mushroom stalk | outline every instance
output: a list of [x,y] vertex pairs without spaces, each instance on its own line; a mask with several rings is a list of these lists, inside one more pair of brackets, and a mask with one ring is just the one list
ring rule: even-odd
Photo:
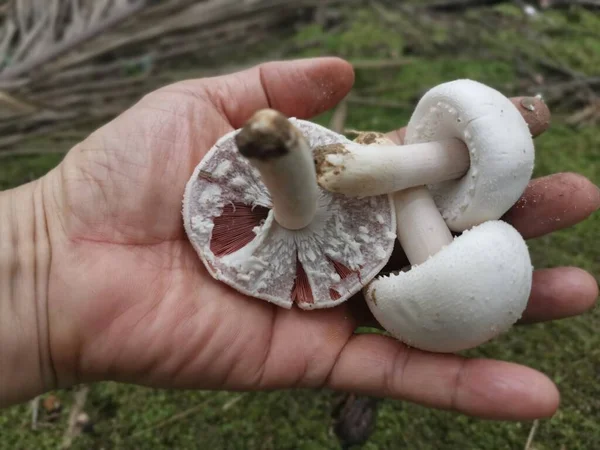
[[[435,254],[453,241],[453,237],[428,188],[422,182],[415,182],[415,186],[402,190],[395,191],[391,195],[395,206],[397,238],[411,265],[419,265]],[[395,146],[391,140],[383,133],[368,133],[358,137],[354,142],[358,145],[367,143],[377,146],[376,152],[392,149],[396,152],[401,151],[401,146]],[[370,149],[371,155],[373,155],[373,149]],[[415,147],[410,144],[406,147]]]
[[418,265],[426,261],[429,257],[434,255],[444,247],[453,242],[453,237],[438,209],[427,187],[422,185],[393,193],[393,198],[396,210],[397,224],[397,237],[411,265]]
[[466,144],[459,139],[453,138],[439,141],[406,145],[396,145],[391,141],[374,149],[372,145],[354,143],[345,145],[333,144],[322,146],[315,149],[317,178],[319,185],[327,190],[351,196],[367,196],[380,195],[422,185],[432,184],[460,178],[467,172],[470,166],[470,156]]
[[284,228],[296,230],[306,227],[314,218],[317,210],[318,188],[314,163],[311,149],[307,140],[281,113],[270,109],[264,109],[255,113],[235,137],[236,144],[240,152],[259,172],[262,180],[271,195],[275,221]]

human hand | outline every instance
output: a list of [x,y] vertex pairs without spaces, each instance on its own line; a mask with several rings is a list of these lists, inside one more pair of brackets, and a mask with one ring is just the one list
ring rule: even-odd
[[[269,107],[299,118],[309,118],[336,105],[347,93],[353,84],[352,67],[336,58],[266,64],[234,75],[176,83],[147,95],[136,105],[74,147],[59,166],[38,182],[49,246],[48,259],[35,264],[47,268],[39,279],[37,307],[25,320],[45,331],[34,356],[44,362],[40,391],[87,381],[114,380],[158,387],[244,390],[325,387],[405,400],[482,417],[498,419],[530,419],[554,414],[560,396],[554,384],[543,374],[515,364],[428,353],[409,348],[394,339],[378,335],[354,335],[356,327],[371,320],[359,297],[333,309],[312,311],[286,310],[242,295],[210,277],[185,236],[180,209],[185,184],[201,158],[222,135],[241,126],[256,110]],[[580,222],[600,206],[600,193],[589,181],[575,174],[559,174],[532,181],[523,198],[539,197],[538,202],[519,202],[506,217],[528,239]],[[556,319],[582,313],[593,304],[598,294],[595,279],[577,267],[536,271],[530,302],[522,321],[531,322]],[[560,217],[561,221],[548,221],[547,217]]]

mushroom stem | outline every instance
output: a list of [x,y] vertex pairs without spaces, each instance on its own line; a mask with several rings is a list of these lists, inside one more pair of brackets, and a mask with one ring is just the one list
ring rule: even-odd
[[[428,188],[421,181],[418,185],[402,190],[395,191],[392,195],[395,207],[396,215],[397,238],[411,265],[419,265],[435,254],[453,241],[453,237],[435,202]],[[398,146],[394,146],[392,141],[385,135],[381,133],[370,133],[370,135],[359,136],[354,142],[364,144],[367,139],[372,144],[377,146],[377,151],[392,148],[398,151]]]
[[255,113],[235,137],[235,141],[239,150],[259,172],[262,180],[271,195],[275,221],[284,228],[296,230],[306,227],[313,219],[317,211],[318,189],[312,152],[308,142],[299,130],[295,127],[280,113],[271,109],[264,109]]
[[385,145],[378,145],[375,150],[372,145],[355,143],[344,145],[336,143],[315,148],[317,178],[318,184],[326,190],[350,196],[372,196],[390,193],[417,186],[437,183],[460,178],[467,172],[470,166],[469,152],[464,142],[458,139],[449,139],[441,141],[406,145],[396,145],[391,141]]
[[418,186],[393,193],[397,222],[397,237],[411,265],[419,265],[435,254],[445,246],[453,242],[453,237],[438,209],[427,187],[423,186]]

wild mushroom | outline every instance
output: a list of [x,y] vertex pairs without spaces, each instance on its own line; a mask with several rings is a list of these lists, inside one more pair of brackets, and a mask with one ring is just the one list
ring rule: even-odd
[[[531,287],[532,269],[527,246],[520,234],[509,225],[497,220],[518,200],[530,179],[533,163],[533,141],[527,123],[510,101],[497,92],[478,83],[462,80],[439,86],[428,92],[419,103],[407,127],[405,141],[407,145],[462,135],[470,152],[471,164],[465,177],[446,188],[446,193],[438,189],[438,205],[425,185],[412,187],[393,193],[397,222],[398,239],[412,266],[411,270],[374,279],[364,290],[368,305],[375,317],[384,328],[401,341],[420,349],[438,352],[452,352],[474,347],[487,341],[509,328],[518,320],[526,306]],[[381,135],[372,140],[374,145],[394,145],[385,136]],[[454,239],[447,224],[453,224],[453,230],[466,231]],[[375,159],[379,148],[371,148],[371,153]]]
[[428,185],[435,201],[450,230],[462,231],[485,221],[499,218],[517,201],[530,180],[534,162],[534,148],[530,130],[526,121],[511,100],[492,88],[473,80],[457,80],[442,84],[428,91],[419,102],[410,121],[403,146],[394,145],[391,141],[375,150],[371,146],[355,143],[322,146],[316,149],[318,182],[325,190],[358,197],[389,193],[420,185]]
[[[496,220],[487,221],[464,232],[454,239],[426,187],[420,186],[393,193],[396,211],[398,239],[412,266],[410,270],[377,277],[366,286],[363,292],[369,308],[380,324],[396,338],[413,347],[434,352],[453,352],[476,347],[510,328],[520,317],[527,303],[531,287],[532,267],[527,246],[519,233],[507,223]],[[382,135],[377,141],[388,146],[391,142]]]
[[489,221],[466,231],[428,260],[406,272],[375,278],[364,291],[367,303],[374,316],[385,329],[404,343],[419,349],[435,352],[455,352],[476,347],[507,331],[521,316],[527,304],[532,282],[532,268],[526,244],[517,231],[503,221]]
[[395,216],[390,197],[386,195],[357,199],[330,193],[317,186],[312,148],[333,143],[346,144],[350,141],[343,136],[311,122],[285,117],[276,111],[268,109],[256,112],[243,127],[222,137],[197,166],[186,187],[183,205],[184,226],[191,243],[211,275],[244,294],[271,302],[285,308],[291,308],[295,301],[301,309],[325,308],[340,304],[362,289],[364,285],[379,273],[390,257],[395,241]]

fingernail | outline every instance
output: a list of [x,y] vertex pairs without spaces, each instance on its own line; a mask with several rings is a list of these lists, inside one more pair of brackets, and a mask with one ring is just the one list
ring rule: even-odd
[[530,111],[535,111],[535,100],[537,100],[533,97],[525,97],[520,100],[521,106]]
[[541,97],[537,96],[527,96],[519,99],[515,104],[518,108],[522,108],[522,114],[526,119],[530,129],[531,134],[535,137],[538,136],[547,130],[549,126],[551,114],[549,109]]

